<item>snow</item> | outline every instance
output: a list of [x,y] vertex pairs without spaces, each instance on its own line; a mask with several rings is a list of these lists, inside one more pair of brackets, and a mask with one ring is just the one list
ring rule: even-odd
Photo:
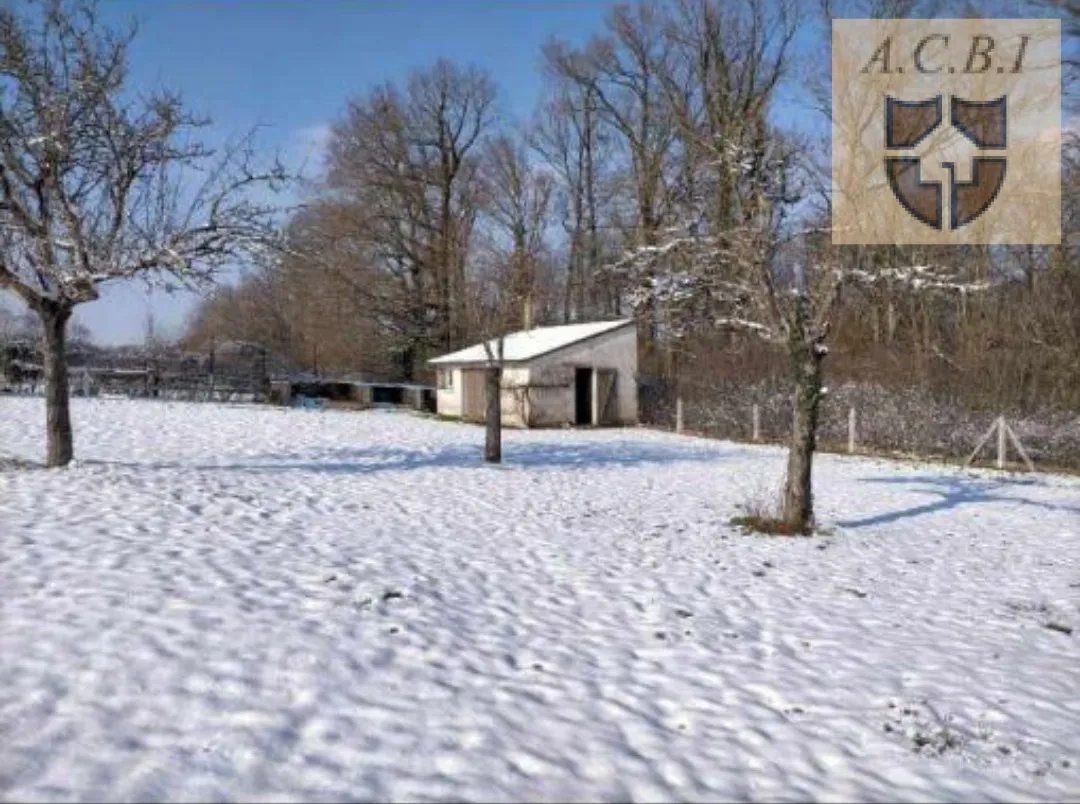
[[714,323],[716,327],[724,328],[743,329],[753,331],[767,338],[771,338],[773,334],[771,329],[763,324],[745,319],[724,317],[716,319]]
[[[526,361],[558,350],[595,336],[629,325],[630,319],[533,328],[505,335],[503,346],[503,361],[508,362]],[[483,343],[433,359],[429,362],[436,365],[475,363],[485,363],[490,359]],[[488,342],[494,356],[498,357],[498,338]]]
[[[394,412],[347,413],[146,401],[75,399],[78,463],[66,470],[0,468],[0,799],[9,800],[900,800],[1080,800],[1080,605],[1080,480],[1046,475],[1026,477],[824,455],[816,463],[818,515],[833,535],[808,539],[746,536],[727,524],[742,504],[775,485],[783,469],[782,449],[692,439],[642,430],[507,432],[504,466],[481,464],[481,429]],[[40,458],[43,418],[40,399],[0,398],[0,451],[21,460]]]

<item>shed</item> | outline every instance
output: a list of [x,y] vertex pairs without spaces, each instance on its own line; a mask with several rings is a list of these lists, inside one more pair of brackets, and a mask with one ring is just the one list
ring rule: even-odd
[[[509,334],[503,337],[502,424],[513,427],[535,427],[577,425],[631,425],[637,423],[637,330],[632,320],[616,320],[534,328]],[[486,401],[484,370],[489,363],[488,350],[481,343],[428,361],[437,371],[437,408],[439,415],[478,422],[485,419]],[[492,355],[498,355],[498,338],[488,342]]]

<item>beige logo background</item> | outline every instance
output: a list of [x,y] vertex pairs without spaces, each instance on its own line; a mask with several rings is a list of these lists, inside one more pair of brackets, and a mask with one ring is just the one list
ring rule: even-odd
[[[1061,112],[1060,21],[1055,19],[1005,20],[835,20],[832,25],[832,115],[833,242],[837,244],[1054,244],[1060,243]],[[950,228],[950,172],[942,163],[953,163],[957,182],[970,182],[976,157],[1006,158],[1005,176],[997,196],[981,215],[960,228]],[[886,176],[886,157],[918,158],[921,182],[940,182],[944,222],[938,230],[916,219],[899,201]],[[970,102],[987,102],[1006,97],[1007,140],[1005,149],[982,149],[951,125],[952,96]],[[942,123],[912,148],[886,149],[886,97],[905,102],[927,101],[941,95]]]

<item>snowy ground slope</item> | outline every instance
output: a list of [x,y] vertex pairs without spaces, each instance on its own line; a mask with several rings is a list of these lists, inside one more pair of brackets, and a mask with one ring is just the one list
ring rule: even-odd
[[[782,452],[640,431],[506,433],[506,465],[482,466],[480,429],[390,413],[337,413],[155,402],[74,400],[79,463],[66,471],[0,469],[0,798],[23,800],[526,799],[978,800],[1080,798],[1080,481],[1059,477],[1014,478],[821,455],[816,469],[819,517],[837,529],[831,538],[795,539],[744,537],[727,525],[739,502],[782,473]],[[41,400],[0,399],[0,453],[38,460],[43,439]]]

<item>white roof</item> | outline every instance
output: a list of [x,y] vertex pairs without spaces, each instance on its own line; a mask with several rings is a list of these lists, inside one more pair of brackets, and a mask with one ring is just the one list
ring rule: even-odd
[[[633,322],[630,318],[618,320],[533,328],[506,335],[504,339],[504,362],[516,362],[527,361],[587,339],[623,327]],[[432,364],[485,363],[489,360],[483,342],[467,348],[427,361]],[[498,354],[496,338],[488,342],[494,356]]]

